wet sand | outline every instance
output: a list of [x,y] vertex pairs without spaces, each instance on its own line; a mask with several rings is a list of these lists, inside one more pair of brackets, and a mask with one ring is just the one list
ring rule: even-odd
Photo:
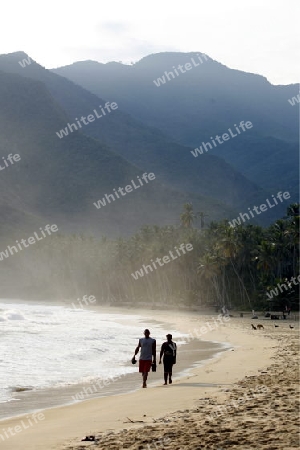
[[[103,397],[133,392],[140,388],[139,378],[137,375],[137,366],[132,366],[131,359],[135,348],[129,348],[127,354],[124,354],[124,366],[127,370],[122,371],[123,367],[120,367],[121,374],[114,378],[100,379],[95,379],[88,383],[72,384],[67,386],[36,390],[28,390],[21,392],[16,392],[12,393],[12,401],[0,404],[0,429],[3,420],[39,411],[46,409],[69,405],[82,401]],[[178,344],[178,351],[180,355],[174,368],[174,381],[188,373],[190,368],[202,364],[207,360],[217,356],[219,352],[226,350],[227,346],[219,343],[200,341],[194,337],[188,338],[178,338],[174,333],[173,338]],[[154,311],[141,311],[143,312],[136,311],[137,316],[141,322],[145,323],[144,315],[150,319],[147,322],[151,329],[151,325],[156,324],[168,331],[174,328],[175,324],[167,320],[167,315],[163,320],[159,320]],[[91,309],[99,313],[116,314],[122,314],[123,318],[115,320],[120,323],[127,323],[126,315],[132,316],[132,310],[121,310],[118,308],[111,308],[95,306]],[[150,387],[161,382],[162,375],[159,367],[156,373],[151,373],[148,384]],[[158,354],[161,342],[157,341]],[[141,325],[141,336],[144,328]],[[129,367],[132,373],[127,373]],[[181,345],[182,339],[185,343]],[[65,306],[69,306],[67,302]],[[46,305],[50,304],[45,302]]]
[[[140,378],[138,374],[138,363],[134,368],[134,373],[122,373],[117,377],[105,380],[103,379],[96,379],[89,383],[74,384],[68,386],[32,391],[18,392],[13,394],[13,401],[0,404],[0,431],[3,420],[39,411],[50,408],[73,404],[79,401],[86,401],[91,399],[133,392],[140,388]],[[193,339],[185,345],[179,346],[179,354],[178,363],[174,367],[174,381],[183,376],[195,365],[200,365],[227,348],[216,343],[203,342]],[[160,383],[162,379],[162,373],[158,366],[157,373],[150,373],[148,386],[150,387]],[[131,359],[133,354],[134,348],[128,350],[127,360],[127,364],[132,369]]]

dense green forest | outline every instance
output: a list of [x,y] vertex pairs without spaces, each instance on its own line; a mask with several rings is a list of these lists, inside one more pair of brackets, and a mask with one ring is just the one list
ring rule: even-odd
[[[96,296],[98,304],[105,303],[117,304],[130,302],[136,304],[184,306],[195,307],[208,305],[222,307],[248,309],[256,308],[267,309],[270,302],[267,292],[279,283],[285,283],[287,288],[274,297],[270,306],[274,309],[282,309],[286,305],[298,310],[299,284],[290,283],[291,277],[298,277],[299,251],[298,241],[299,219],[299,204],[289,205],[286,216],[267,228],[249,224],[233,227],[229,226],[228,221],[210,222],[204,212],[196,213],[191,203],[184,205],[179,227],[169,226],[144,226],[132,238],[112,240],[105,237],[100,239],[81,235],[53,235],[28,249],[15,255],[4,263],[14,264],[14,280],[22,286],[22,295],[27,297],[71,299],[87,294]],[[162,266],[136,279],[132,275],[144,265],[148,265],[158,257],[162,258],[171,251],[176,255],[175,247],[179,248],[180,244],[191,244],[194,249]]]

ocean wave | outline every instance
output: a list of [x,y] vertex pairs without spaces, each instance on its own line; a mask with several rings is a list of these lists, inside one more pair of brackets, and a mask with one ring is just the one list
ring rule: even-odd
[[7,310],[9,311],[5,311],[3,316],[2,317],[7,320],[26,320],[23,314],[18,311],[12,310]]
[[[35,390],[78,383],[88,379],[104,379],[117,376],[125,370],[129,373],[134,370],[128,363],[136,346],[137,340],[147,326],[139,315],[128,315],[124,325],[124,316],[117,314],[100,314],[87,308],[75,311],[69,308],[48,305],[30,304],[1,304],[0,331],[1,348],[0,354],[0,401],[10,401],[13,395],[22,395],[21,391],[12,393],[11,387],[30,387]],[[164,339],[165,332],[160,329],[159,325],[152,325],[152,334],[160,339]]]

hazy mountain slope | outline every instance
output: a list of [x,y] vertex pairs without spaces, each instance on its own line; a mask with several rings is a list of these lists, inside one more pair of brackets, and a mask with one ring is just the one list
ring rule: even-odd
[[0,185],[2,197],[0,227],[5,236],[1,241],[3,249],[12,242],[6,238],[13,237],[27,238],[24,233],[38,231],[40,226],[56,222],[61,232],[77,231],[92,232],[97,234],[124,235],[135,231],[143,224],[164,224],[177,222],[184,202],[193,201],[195,208],[204,209],[213,218],[229,215],[230,210],[221,204],[199,196],[180,193],[167,188],[160,182],[159,177],[122,198],[97,210],[93,203],[112,192],[113,188],[124,187],[144,172],[98,142],[80,133],[74,133],[63,139],[59,139],[53,131],[62,127],[67,121],[65,114],[49,93],[42,83],[16,75],[0,72],[0,156],[6,158],[9,153],[20,155],[21,160],[0,171]]
[[274,192],[284,189],[289,191],[296,202],[299,196],[299,147],[297,143],[284,142],[275,138],[248,136],[244,139],[241,147],[237,139],[233,139],[231,142],[227,142],[212,150],[211,153],[222,157],[249,179],[256,180],[262,188]]
[[[293,141],[298,139],[298,126],[296,110],[288,103],[288,99],[297,94],[299,90],[297,85],[283,86],[273,86],[262,76],[231,69],[207,57],[201,64],[196,53],[162,53],[147,56],[131,66],[113,62],[105,64],[89,61],[78,62],[52,71],[70,79],[94,93],[103,97],[115,97],[122,108],[149,125],[160,128],[185,145],[196,146],[199,140],[228,128],[241,120],[250,120],[255,122],[255,133],[264,136],[272,136]],[[180,64],[191,63],[192,59],[200,65],[185,72],[176,76],[174,69]],[[171,70],[175,73],[175,80],[169,75],[170,80],[165,79],[165,83],[158,87],[152,82]]]
[[[152,129],[133,119],[127,114],[117,110],[107,116],[84,127],[83,132],[107,144],[129,161],[141,167],[148,172],[152,170],[160,177],[160,181],[170,187],[186,192],[208,196],[236,208],[252,199],[264,198],[266,194],[254,183],[248,180],[220,158],[209,155],[195,161],[188,148],[172,143],[170,138],[165,137],[162,132]],[[103,106],[105,102],[94,95],[64,78],[44,69],[33,61],[30,65],[23,68],[17,63],[26,56],[23,52],[0,56],[0,69],[9,72],[13,72],[42,81],[47,87],[55,99],[64,109],[68,115],[68,120],[58,128],[52,127],[52,133],[58,139],[55,132],[67,125],[68,121],[73,122],[76,117],[86,116],[101,104]],[[115,101],[114,97],[107,97],[109,101]],[[62,140],[68,140],[71,136],[67,136]]]
[[[234,139],[228,141],[209,152],[223,159],[254,182],[272,192],[277,189],[290,189],[296,196],[298,191],[298,171],[299,153],[298,138],[299,110],[298,106],[291,106],[287,100],[297,95],[299,89],[297,85],[283,86],[273,86],[264,77],[231,69],[209,58],[203,59],[201,64],[196,53],[162,53],[149,56],[131,66],[114,63],[102,64],[91,61],[79,62],[53,71],[66,77],[99,95],[115,98],[122,108],[148,125],[155,126],[167,133],[177,142],[195,148],[217,134],[221,135],[242,120],[253,122],[253,128]],[[181,73],[175,68],[192,60],[200,64],[185,73]],[[170,81],[165,77],[165,83],[157,87],[153,82],[166,72],[174,71],[175,79],[169,74]],[[177,77],[174,68],[179,73]]]

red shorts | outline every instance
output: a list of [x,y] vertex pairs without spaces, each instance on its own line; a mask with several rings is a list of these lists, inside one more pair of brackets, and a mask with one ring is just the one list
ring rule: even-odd
[[139,360],[139,372],[144,373],[149,372],[151,368],[152,362],[151,360]]

